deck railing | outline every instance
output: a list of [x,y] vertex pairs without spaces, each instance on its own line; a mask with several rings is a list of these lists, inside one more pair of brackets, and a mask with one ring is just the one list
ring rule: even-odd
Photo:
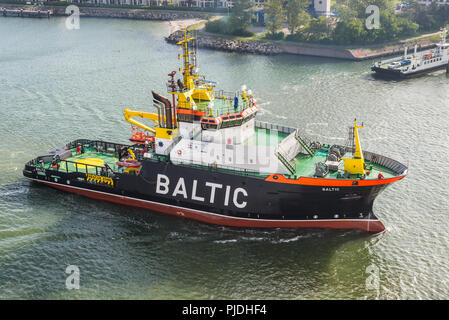
[[77,147],[79,145],[88,146],[94,148],[98,151],[106,153],[112,153],[118,155],[119,151],[124,147],[129,147],[129,145],[115,143],[111,142],[107,142],[99,140],[78,139],[69,143],[66,145],[67,149],[73,149]]
[[[371,152],[367,151],[363,151],[363,155],[364,159],[370,162],[370,163],[377,164],[386,168],[390,170],[396,174],[397,175],[403,175],[407,173],[408,169],[408,167],[401,163],[388,157]],[[348,152],[353,153],[355,149],[350,147],[338,146],[344,148],[345,148],[346,152]]]
[[[72,172],[90,174],[94,174],[98,176],[103,176],[108,177],[110,176],[110,172],[114,173],[110,167],[93,165],[94,164],[88,164],[80,163],[75,161],[63,160],[58,160],[54,165],[50,164],[49,168],[46,168],[39,162],[39,158],[35,158],[26,164],[34,167],[52,171],[57,172],[74,173]],[[72,164],[75,168],[75,170],[69,170],[69,164]]]
[[298,129],[296,129],[296,128],[284,126],[267,122],[256,120],[255,122],[255,126],[258,128],[272,130],[278,131],[282,133],[289,134]]
[[[52,171],[59,172],[65,172],[67,173],[72,172],[90,174],[100,175],[109,177],[111,172],[114,173],[113,169],[109,165],[99,166],[98,165],[81,163],[64,159],[58,159],[54,165],[50,164],[49,168],[45,168],[42,164],[44,158],[48,157],[48,154],[43,156],[40,156],[28,162],[27,165]],[[74,149],[80,145],[93,148],[100,152],[112,154],[118,156],[120,150],[124,147],[129,147],[129,145],[115,143],[98,140],[79,139],[69,143],[65,146],[66,150]],[[76,170],[69,170],[69,164],[73,165]]]

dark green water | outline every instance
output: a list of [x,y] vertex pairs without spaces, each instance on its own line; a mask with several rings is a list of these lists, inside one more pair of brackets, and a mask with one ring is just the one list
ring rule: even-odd
[[[449,156],[447,132],[449,120],[449,77],[443,72],[401,82],[374,80],[369,71],[370,62],[353,62],[307,57],[282,56],[270,57],[235,54],[200,50],[200,71],[226,89],[235,90],[245,83],[254,93],[261,108],[259,119],[305,128],[312,137],[332,143],[344,141],[354,117],[367,126],[360,131],[363,147],[406,163],[410,169],[406,179],[390,187],[376,199],[375,212],[388,228],[382,235],[371,236],[355,231],[279,230],[256,230],[223,228],[88,199],[32,184],[22,177],[23,164],[39,154],[80,137],[126,142],[130,132],[129,124],[124,121],[122,110],[129,106],[151,111],[150,89],[164,93],[167,74],[178,67],[176,46],[166,44],[162,38],[170,32],[166,23],[95,19],[81,19],[81,30],[66,31],[63,19],[0,18],[0,298],[58,299],[63,298],[105,298],[168,299],[172,298],[241,299],[251,298],[314,299],[412,299],[449,298],[449,239],[447,170]],[[80,270],[80,290],[66,290],[67,265],[77,265]]]

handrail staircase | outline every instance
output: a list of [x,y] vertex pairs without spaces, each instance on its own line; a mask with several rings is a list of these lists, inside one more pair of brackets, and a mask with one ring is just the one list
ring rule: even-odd
[[310,149],[309,145],[309,141],[307,141],[307,139],[303,137],[299,134],[299,130],[295,130],[295,137],[296,139],[303,148],[309,155],[313,157],[315,154],[315,152],[311,149]]

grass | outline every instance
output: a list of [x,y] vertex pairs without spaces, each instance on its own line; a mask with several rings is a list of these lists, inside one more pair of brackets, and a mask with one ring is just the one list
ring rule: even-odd
[[[440,36],[439,34],[435,34],[435,35],[428,36],[418,39],[418,41],[425,41],[440,40]],[[411,43],[415,41],[416,40],[412,40],[406,43]]]
[[[202,29],[203,29],[203,28],[208,21],[206,20],[207,21],[202,21],[193,25],[190,26],[186,29],[189,31],[197,30]],[[212,18],[214,18],[213,16]]]

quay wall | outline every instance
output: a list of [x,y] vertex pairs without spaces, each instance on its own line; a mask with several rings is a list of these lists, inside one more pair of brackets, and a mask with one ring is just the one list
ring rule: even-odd
[[[196,36],[199,47],[217,50],[244,53],[250,53],[267,55],[280,54],[306,55],[359,61],[370,59],[374,59],[387,56],[403,54],[406,45],[408,48],[410,54],[414,49],[414,44],[399,44],[376,49],[362,48],[351,49],[320,45],[297,43],[289,43],[285,41],[276,42],[259,40],[239,40],[234,38],[222,37],[199,32]],[[175,43],[182,39],[182,33],[178,30],[166,37],[166,41],[170,43]],[[419,51],[435,47],[436,41],[421,41],[418,46]]]
[[[112,18],[124,19],[147,20],[169,21],[189,19],[204,19],[212,15],[210,13],[204,12],[186,11],[164,10],[139,9],[119,8],[91,7],[86,7],[80,6],[80,16],[83,17]],[[66,16],[65,9],[66,11],[66,6],[48,6],[42,5],[38,7],[41,10],[51,10],[55,16]],[[30,9],[32,7],[14,4],[2,3],[0,2],[0,7],[17,9],[22,8]]]

